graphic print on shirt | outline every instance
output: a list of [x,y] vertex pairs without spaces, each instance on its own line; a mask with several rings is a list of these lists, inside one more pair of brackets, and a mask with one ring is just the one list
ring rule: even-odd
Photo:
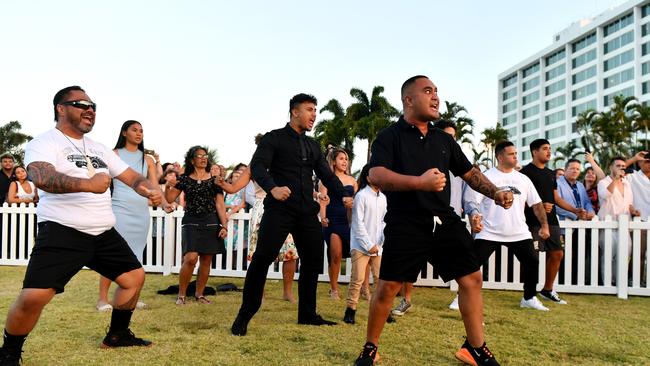
[[[66,147],[63,152],[66,157],[68,161],[73,163],[79,168],[85,168],[87,171],[87,161],[85,156],[74,149],[70,147]],[[94,169],[107,169],[108,167],[106,163],[99,157],[97,152],[92,149],[88,149],[88,156],[91,163]]]

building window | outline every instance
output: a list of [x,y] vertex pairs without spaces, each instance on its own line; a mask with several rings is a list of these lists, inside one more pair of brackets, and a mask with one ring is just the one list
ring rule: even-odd
[[522,77],[525,78],[533,74],[534,73],[539,71],[540,67],[539,63],[538,63],[528,67],[522,71]]
[[502,119],[502,124],[504,127],[516,122],[516,114],[512,114]]
[[559,126],[561,127],[554,128],[545,132],[545,138],[550,140],[556,138],[561,137],[565,135],[565,130],[566,130],[565,126]]
[[560,111],[550,114],[545,117],[545,125],[550,125],[559,121],[563,121],[566,117],[564,109]]
[[527,81],[522,84],[522,91],[524,92],[530,89],[539,85],[539,77],[535,77]]
[[642,25],[641,28],[642,37],[644,37],[650,33],[650,23],[646,23]]
[[579,56],[575,57],[572,61],[572,64],[573,68],[577,68],[583,65],[596,59],[596,49],[591,49],[591,50],[584,53]]
[[597,69],[596,65],[594,65],[588,68],[587,68],[582,71],[576,73],[576,74],[572,75],[572,80],[573,84],[576,84],[593,77],[596,75]]
[[531,102],[538,100],[540,95],[539,91],[535,91],[523,97],[522,98],[522,105],[525,105]]
[[550,70],[545,72],[546,79],[544,80],[548,81],[557,77],[564,74],[566,69],[566,64],[562,64]]
[[632,24],[633,22],[633,13],[628,13],[628,14],[611,23],[607,25],[603,28],[604,34],[604,38]]
[[502,87],[505,88],[516,83],[517,79],[517,75],[515,74],[509,77],[508,77],[502,81]]
[[581,113],[590,109],[591,109],[595,110],[597,106],[596,100],[594,99],[589,101],[588,101],[578,105],[572,107],[572,116],[574,117],[580,113]]
[[523,147],[527,146],[533,141],[539,138],[537,134],[534,134],[526,137],[524,137],[522,138],[521,145]]
[[515,136],[516,134],[517,129],[516,126],[513,127],[509,129],[506,129],[507,135],[510,136]]
[[641,45],[642,55],[643,56],[644,56],[648,54],[650,50],[650,42],[647,42]]
[[509,99],[517,95],[517,89],[515,88],[513,88],[503,93],[503,99],[504,101]]
[[527,118],[538,114],[539,112],[539,105],[536,105],[527,109],[523,110],[522,115],[522,119],[526,119]]
[[518,101],[514,100],[504,105],[503,104],[502,111],[504,114],[514,110],[517,106],[517,102]]
[[627,97],[634,96],[634,87],[632,86],[604,96],[604,106],[609,106],[609,105],[614,103],[614,97],[616,96],[620,96]]
[[604,61],[604,71],[608,71],[634,60],[634,50],[628,50],[613,57],[609,59]]
[[642,71],[642,75],[646,75],[646,74],[650,73],[650,61],[648,61],[641,64]]
[[574,53],[579,51],[595,43],[596,41],[596,32],[594,32],[577,41],[572,44],[572,52]]
[[547,95],[547,96],[556,92],[564,89],[566,85],[565,86],[566,83],[564,79],[562,79],[547,86],[546,85],[545,91],[545,95]]
[[545,66],[549,66],[565,58],[565,49],[562,49],[545,58]]
[[[522,151],[522,160],[530,160],[531,158],[531,151],[527,150],[523,150],[525,151]],[[523,148],[526,145],[522,145]]]
[[593,82],[582,87],[576,89],[572,91],[572,100],[575,100],[580,99],[589,95],[596,93],[597,86],[597,82]]
[[[532,131],[539,128],[539,121],[538,119],[523,124],[522,127],[522,133],[524,133]],[[514,135],[510,135],[508,136],[512,136]]]
[[650,82],[647,81],[642,83],[642,94],[646,94],[650,91],[649,86],[650,88]]
[[615,86],[633,79],[634,77],[634,68],[629,68],[629,69],[622,71],[604,79],[604,89]]
[[641,9],[642,17],[645,17],[650,14],[650,4],[646,4],[648,5],[644,5]]
[[616,50],[634,41],[634,31],[630,31],[626,33],[607,42],[603,45],[604,54],[607,54]]
[[545,110],[550,110],[565,104],[566,99],[565,95],[560,95],[556,97],[551,99],[550,99],[545,102]]

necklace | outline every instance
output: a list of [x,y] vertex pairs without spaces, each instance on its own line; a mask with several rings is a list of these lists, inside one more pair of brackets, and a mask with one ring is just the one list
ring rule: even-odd
[[[198,173],[198,171],[196,171],[197,180],[197,184],[201,184],[203,180],[207,179],[206,178],[201,178]],[[208,179],[212,176],[208,176],[207,178]]]
[[86,164],[87,170],[87,174],[89,178],[94,176],[95,174],[95,169],[90,158],[86,153],[85,140],[84,136],[82,134],[83,152],[78,148],[68,137],[63,131],[59,130],[66,139],[72,144],[75,149],[85,157]]

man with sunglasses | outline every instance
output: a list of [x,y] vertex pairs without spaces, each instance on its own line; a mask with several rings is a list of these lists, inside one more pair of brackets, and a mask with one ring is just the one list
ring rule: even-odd
[[109,188],[111,177],[115,177],[158,206],[162,201],[162,193],[144,177],[133,170],[108,148],[84,136],[94,128],[96,105],[79,86],[71,86],[57,92],[53,101],[56,127],[28,142],[25,151],[25,160],[30,178],[42,193],[37,211],[38,233],[25,275],[22,291],[8,313],[4,333],[4,343],[0,351],[0,365],[18,365],[24,341],[36,324],[43,309],[57,293],[62,293],[67,282],[85,266],[116,282],[119,287],[115,292],[112,316],[108,332],[101,345],[102,348],[151,345],[150,341],[135,337],[128,327],[144,281],[144,272],[141,265],[125,241],[114,228],[115,220],[112,210]]

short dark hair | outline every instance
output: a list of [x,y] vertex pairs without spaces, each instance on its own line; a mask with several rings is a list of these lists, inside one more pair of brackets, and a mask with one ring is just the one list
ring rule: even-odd
[[495,155],[500,155],[505,149],[506,148],[510,146],[514,146],[514,143],[510,141],[506,140],[507,141],[502,141],[496,144],[495,149]]
[[451,121],[442,119],[437,121],[434,124],[434,128],[437,128],[443,130],[446,128],[453,128],[455,132],[456,130],[457,132],[457,128],[455,123]]
[[550,142],[546,139],[545,139],[539,138],[541,139],[537,139],[531,142],[529,146],[531,152],[537,150],[539,150],[541,147],[542,146],[547,144],[550,145]]
[[303,103],[312,103],[316,105],[317,105],[317,99],[312,95],[304,93],[300,93],[296,95],[295,95],[290,99],[289,106],[289,113]]
[[370,168],[369,164],[365,164],[367,165],[364,165],[357,180],[358,190],[359,191],[369,184],[368,181],[369,172]]
[[615,156],[610,160],[609,165],[610,166],[616,161],[621,161],[626,162],[626,159],[624,157],[620,156]]
[[0,155],[0,161],[4,159],[10,159],[15,162],[15,159],[13,155],[7,152]]
[[569,159],[568,159],[565,164],[565,169],[572,163],[577,163],[581,165],[582,164],[580,160],[573,158]]
[[405,96],[407,89],[411,87],[417,80],[423,78],[427,78],[428,80],[428,77],[424,75],[417,75],[409,78],[402,84],[401,89],[401,98],[402,100]]
[[61,103],[66,98],[68,93],[72,91],[80,91],[85,93],[85,90],[78,86],[69,86],[58,91],[55,95],[53,100],[54,116],[54,120],[58,122],[58,114],[56,109],[57,105]]

